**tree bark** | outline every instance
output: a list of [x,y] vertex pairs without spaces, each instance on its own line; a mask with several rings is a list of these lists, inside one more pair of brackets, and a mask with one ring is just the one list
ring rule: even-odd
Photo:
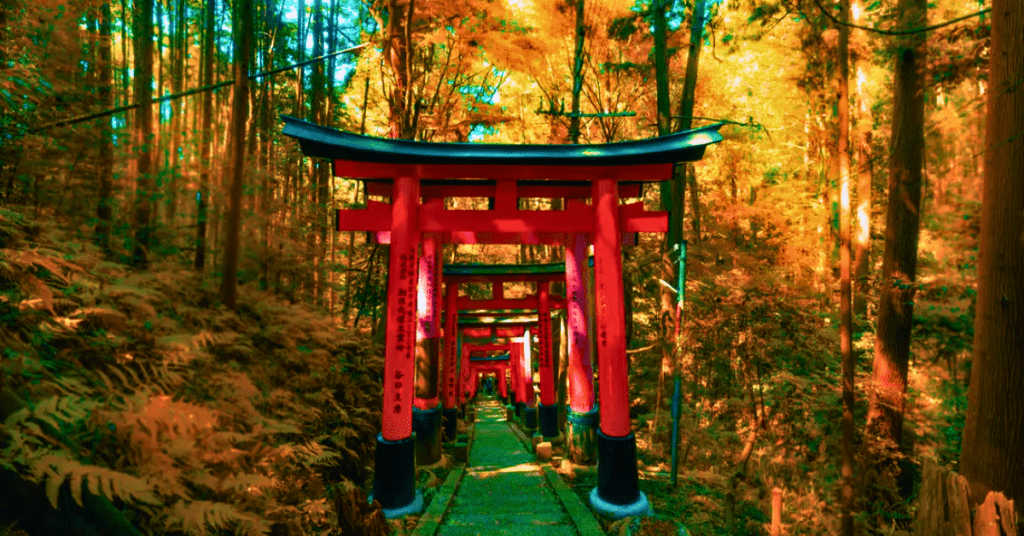
[[[840,345],[842,376],[842,417],[841,476],[840,497],[841,507],[840,522],[843,536],[853,536],[854,532],[854,394],[855,366],[852,348],[852,296],[851,273],[851,193],[849,135],[850,112],[849,107],[849,27],[839,23],[838,56],[838,160],[840,191],[839,195],[840,263]],[[844,23],[849,19],[849,0],[840,0],[839,20]]]
[[570,143],[579,144],[581,118],[580,113],[580,97],[582,89],[586,31],[585,20],[585,9],[584,0],[575,0],[575,37],[573,73],[573,86],[571,99],[571,112],[569,128]]
[[229,198],[229,210],[227,216],[224,244],[223,276],[220,291],[220,298],[224,305],[233,309],[237,299],[237,276],[241,228],[241,217],[245,154],[245,139],[249,103],[248,99],[249,87],[248,79],[249,69],[249,50],[251,46],[253,20],[252,0],[236,0],[234,19],[237,30],[234,37],[234,87],[232,105],[230,150],[231,158],[231,176],[228,194]]
[[[882,281],[868,418],[869,429],[882,439],[891,441],[897,446],[901,444],[906,391],[919,232],[924,136],[924,98],[920,70],[925,62],[924,33],[916,33],[902,38],[898,44],[890,153],[889,190],[882,272]],[[927,0],[899,0],[898,9],[904,16],[904,27],[922,27],[926,20]]]
[[854,271],[855,289],[853,305],[853,312],[857,318],[866,319],[867,311],[867,294],[869,271],[871,203],[872,189],[871,136],[870,128],[866,126],[861,126],[858,146],[857,197],[857,227],[854,239]]
[[134,31],[133,45],[134,49],[135,85],[135,98],[139,105],[135,113],[134,138],[133,142],[137,160],[134,212],[135,237],[132,255],[133,263],[136,267],[145,268],[148,264],[148,254],[151,243],[152,196],[154,188],[154,169],[152,156],[153,120],[152,106],[153,54],[153,0],[137,0],[133,17]]
[[[110,239],[113,205],[113,148],[111,124],[108,120],[100,122],[100,134],[101,140],[99,159],[99,198],[97,206],[97,221],[94,232],[96,245],[106,254],[110,254]],[[98,84],[98,99],[101,106],[114,107],[112,87],[113,80],[112,61],[112,52],[111,9],[109,3],[105,3],[100,7],[98,64],[96,68],[99,79]]]
[[[178,193],[178,186],[176,179],[182,175],[179,170],[180,158],[180,151],[182,144],[185,114],[185,101],[181,99],[176,107],[172,99],[171,141],[170,146],[171,155],[170,164],[173,171],[168,185],[167,210],[166,220],[168,225],[174,227],[177,215]],[[179,0],[176,12],[176,19],[172,43],[172,72],[171,85],[173,94],[181,93],[184,89],[185,75],[185,59],[187,55],[188,40],[186,36],[186,19],[185,14],[187,7],[187,0]]]
[[1013,0],[994,0],[992,4],[992,28],[986,127],[983,200],[979,250],[978,281],[973,361],[960,466],[960,473],[969,480],[971,504],[978,504],[989,491],[1000,491],[1019,505],[1024,499],[1024,344],[1024,197],[1024,95],[1020,86],[1024,63],[1024,3]]
[[[207,222],[209,210],[210,183],[213,166],[211,158],[214,133],[212,129],[213,109],[213,92],[204,92],[202,106],[201,175],[196,196],[196,231],[194,269],[201,273],[204,269],[207,243]],[[214,66],[214,31],[217,0],[210,0],[206,5],[203,38],[203,86],[213,85]]]
[[414,139],[416,132],[415,116],[413,108],[412,89],[412,49],[411,26],[414,10],[414,0],[388,0],[388,17],[386,42],[384,52],[394,77],[394,82],[389,99],[389,124],[391,137],[397,139]]
[[[310,251],[315,269],[315,279],[313,293],[316,304],[325,305],[326,288],[325,245],[327,236],[326,211],[328,191],[328,170],[330,162],[323,159],[310,159],[313,166],[312,183],[314,195],[311,228],[309,235]],[[314,123],[326,125],[326,111],[325,92],[326,80],[324,63],[320,61],[313,64],[313,70],[311,80],[311,113]],[[324,21],[322,0],[315,0],[313,8],[313,57],[321,57],[324,53]]]

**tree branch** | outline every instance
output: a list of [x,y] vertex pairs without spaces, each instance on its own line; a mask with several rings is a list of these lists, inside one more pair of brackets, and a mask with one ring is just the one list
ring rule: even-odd
[[939,23],[935,25],[907,30],[884,30],[863,26],[841,21],[827,10],[822,5],[820,0],[814,0],[817,7],[821,12],[835,24],[848,27],[885,35],[895,36],[915,34],[934,30],[985,14],[991,11],[991,6],[980,11],[967,15]]
[[[98,112],[74,117],[38,126],[28,130],[29,133],[34,133],[49,129],[78,123],[109,116],[138,108],[138,102]],[[354,51],[367,46],[371,43],[362,44],[291,65],[272,70],[249,75],[250,80],[272,75],[297,68],[342,54]],[[175,94],[167,95],[153,99],[153,104],[172,100],[229,86],[235,82],[232,78],[209,86],[196,88]]]

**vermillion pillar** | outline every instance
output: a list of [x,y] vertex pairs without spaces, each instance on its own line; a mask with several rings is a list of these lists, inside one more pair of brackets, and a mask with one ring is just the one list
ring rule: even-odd
[[532,432],[536,430],[537,426],[537,409],[536,398],[533,381],[532,364],[532,333],[527,328],[523,338],[523,363],[522,372],[524,400],[524,426],[528,432]]
[[440,242],[436,235],[424,235],[418,267],[416,342],[416,384],[413,414],[413,428],[416,435],[416,456],[418,465],[431,465],[441,460],[441,408],[438,395],[438,381],[440,340],[439,336],[440,304]]
[[445,299],[446,303],[444,328],[442,380],[443,388],[443,407],[442,416],[445,441],[454,441],[457,435],[458,367],[458,314],[457,309],[458,283],[445,283]]
[[538,365],[540,384],[541,398],[538,415],[541,435],[547,438],[553,439],[559,436],[558,413],[555,385],[555,373],[553,369],[550,296],[549,283],[545,281],[537,283],[538,295],[538,320],[539,348]]
[[499,397],[503,400],[507,399],[508,391],[506,381],[507,366],[503,366],[498,369],[496,373],[495,381],[497,385],[497,390]]
[[587,258],[588,235],[580,233],[568,235],[565,254],[568,342],[568,382],[570,406],[567,416],[567,440],[571,462],[579,464],[589,464],[597,461],[597,435],[598,413],[595,403],[589,332],[587,287],[585,265]]
[[514,406],[516,418],[521,418],[525,404],[525,396],[523,387],[522,370],[523,368],[522,363],[523,357],[522,344],[513,338],[510,350],[510,381],[513,393],[512,405]]
[[595,231],[594,235],[597,350],[599,367],[599,393],[601,402],[600,429],[598,436],[599,459],[598,468],[598,485],[590,494],[591,505],[601,514],[617,519],[652,513],[646,495],[639,491],[637,470],[636,439],[631,430],[629,403],[628,364],[626,350],[621,251],[621,238],[618,214],[618,193],[615,179],[596,178],[593,185],[593,200],[595,208]]
[[417,224],[419,193],[419,179],[402,177],[395,179],[392,203],[391,243],[389,256],[388,309],[383,386],[384,396],[382,430],[377,439],[372,497],[381,503],[386,518],[393,518],[423,511],[423,496],[415,487],[415,451],[412,436],[412,415],[415,372],[417,250],[419,235]]

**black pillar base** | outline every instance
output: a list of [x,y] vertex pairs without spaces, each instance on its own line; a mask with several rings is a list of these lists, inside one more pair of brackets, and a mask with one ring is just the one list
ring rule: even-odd
[[526,429],[531,431],[537,428],[537,408],[524,407],[524,426]]
[[456,440],[457,435],[457,416],[458,412],[457,408],[444,408],[442,411],[442,418],[444,434],[444,441],[448,442]]
[[599,452],[598,473],[598,486],[590,494],[591,503],[595,510],[605,516],[617,519],[640,515],[649,515],[652,511],[645,495],[639,491],[638,480],[635,435],[631,433],[624,437],[611,437],[598,430],[598,448]]
[[432,409],[424,410],[414,407],[412,417],[412,426],[415,433],[416,458],[418,465],[430,465],[440,461],[442,452],[441,431],[441,405],[439,404]]
[[415,445],[411,437],[396,441],[388,441],[378,434],[375,456],[375,470],[373,488],[370,500],[380,501],[386,518],[393,518],[423,511],[423,497],[415,488]]
[[539,414],[540,429],[541,435],[547,438],[554,438],[559,435],[558,418],[558,408],[557,404],[548,405],[540,404],[538,408]]
[[520,420],[523,416],[523,409],[525,408],[525,404],[521,402],[516,402],[515,405],[515,417]]

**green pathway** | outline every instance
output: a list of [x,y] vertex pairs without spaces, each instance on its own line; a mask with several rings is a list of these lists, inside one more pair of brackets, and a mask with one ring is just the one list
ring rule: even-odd
[[438,532],[437,536],[491,535],[544,536],[577,536],[579,532],[531,453],[527,452],[505,421],[505,408],[492,399],[478,402],[475,433],[466,470],[455,497]]

